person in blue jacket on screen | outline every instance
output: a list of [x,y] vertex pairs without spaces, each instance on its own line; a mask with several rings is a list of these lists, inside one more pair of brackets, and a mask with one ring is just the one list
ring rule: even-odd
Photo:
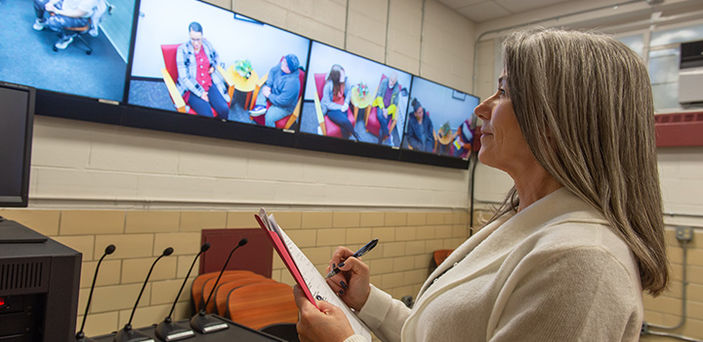
[[[95,22],[99,21],[99,17],[106,11],[107,6],[104,0],[34,0],[34,6],[36,17],[35,21],[32,27],[35,31],[40,31],[47,27],[52,30],[60,33],[60,39],[53,45],[57,49],[65,50],[77,34],[75,31],[66,30],[66,28],[71,28],[84,27],[92,23],[91,19]],[[93,32],[93,28],[91,26],[91,35],[97,36],[97,31]]]
[[355,132],[354,127],[348,118],[347,113],[351,96],[351,88],[346,86],[347,82],[347,78],[343,67],[337,64],[332,66],[323,89],[322,99],[320,101],[322,113],[339,126],[342,131],[343,137],[348,138],[351,134],[358,142],[360,139],[359,134]]
[[415,98],[411,101],[412,111],[412,115],[409,115],[409,119],[407,128],[406,137],[407,144],[410,149],[426,152],[433,152],[435,142],[433,125],[428,115],[418,100]]
[[299,61],[296,55],[292,54],[288,54],[275,66],[269,71],[268,78],[260,93],[272,104],[265,113],[265,125],[271,127],[275,127],[277,121],[291,114],[295,109],[301,89],[299,75]]
[[188,92],[187,101],[188,105],[199,115],[213,117],[213,108],[217,114],[217,117],[227,119],[229,112],[229,97],[224,79],[219,73],[215,71],[219,61],[219,55],[208,40],[203,37],[203,27],[197,22],[193,22],[188,25],[190,39],[178,46],[176,59],[178,71],[178,77],[177,86],[183,96]]

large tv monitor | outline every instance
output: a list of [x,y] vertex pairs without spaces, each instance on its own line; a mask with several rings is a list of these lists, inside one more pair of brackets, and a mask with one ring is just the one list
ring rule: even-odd
[[403,144],[404,149],[463,159],[469,158],[473,143],[473,130],[475,123],[473,111],[479,103],[479,98],[413,75],[413,80],[408,109],[408,113]]
[[297,127],[310,42],[309,39],[200,1],[190,0],[141,0],[129,86],[128,104],[177,112],[186,115],[214,118],[223,121],[234,121],[291,130]]
[[[0,50],[0,80],[51,91],[119,102],[123,101],[135,4],[136,0],[122,0],[64,1],[52,6],[40,6],[48,1],[4,0],[1,4],[3,17],[0,21],[0,39],[2,43]],[[68,17],[75,14],[78,18]]]
[[410,74],[321,43],[313,42],[307,79],[301,126],[302,132],[326,136],[394,147],[399,147],[403,138],[403,134],[411,76]]
[[9,84],[0,82],[0,116],[1,120],[0,127],[0,207],[26,207],[28,202],[30,159],[35,95],[34,88]]

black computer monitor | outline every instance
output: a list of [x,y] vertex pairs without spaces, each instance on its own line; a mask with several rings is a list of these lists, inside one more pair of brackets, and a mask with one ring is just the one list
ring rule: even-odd
[[32,131],[35,92],[33,88],[9,84],[0,82],[0,207],[26,207],[28,202],[29,177]]

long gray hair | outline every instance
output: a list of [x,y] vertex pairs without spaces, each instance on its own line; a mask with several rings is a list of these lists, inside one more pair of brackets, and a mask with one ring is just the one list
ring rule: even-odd
[[[539,29],[512,33],[504,42],[504,63],[510,95],[521,131],[538,162],[564,187],[601,212],[609,222],[613,231],[624,240],[633,253],[639,268],[642,288],[657,296],[666,287],[668,280],[668,267],[665,252],[661,198],[656,157],[653,102],[649,78],[645,65],[636,54],[623,44],[605,35],[550,29]],[[493,219],[517,209],[520,201],[513,186]]]

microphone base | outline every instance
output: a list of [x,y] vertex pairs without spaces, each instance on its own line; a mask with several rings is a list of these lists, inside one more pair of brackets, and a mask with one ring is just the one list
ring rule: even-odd
[[155,342],[154,339],[135,330],[131,329],[123,329],[118,332],[113,341],[116,342]]
[[190,338],[195,336],[195,333],[189,328],[184,327],[173,323],[169,321],[163,321],[157,325],[155,329],[155,333],[156,337],[163,341],[177,341]]
[[94,342],[96,341],[90,338],[84,337],[79,338],[77,337],[75,341],[76,342]]
[[229,328],[227,323],[209,314],[202,314],[198,313],[191,318],[190,322],[190,326],[197,332],[202,334],[206,334],[211,333]]

